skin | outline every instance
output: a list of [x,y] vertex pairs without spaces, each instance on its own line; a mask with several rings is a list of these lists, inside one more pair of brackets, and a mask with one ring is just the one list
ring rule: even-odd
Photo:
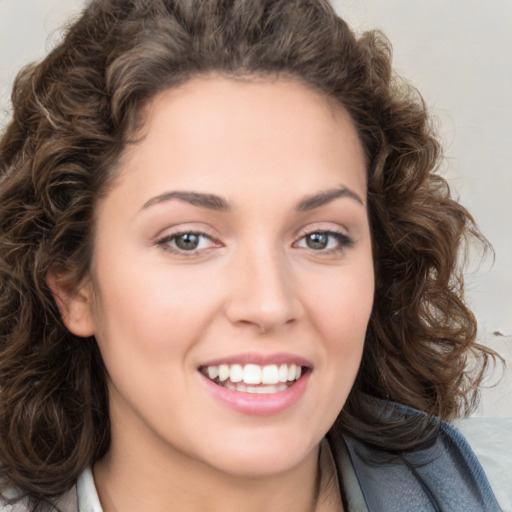
[[[197,78],[157,96],[147,108],[142,140],[125,151],[118,180],[96,209],[97,227],[91,274],[72,298],[60,293],[61,309],[68,328],[78,336],[95,335],[107,367],[112,425],[111,451],[93,469],[104,512],[146,510],[257,511],[312,510],[319,444],[345,403],[359,366],[374,293],[371,241],[366,205],[365,161],[358,136],[346,111],[298,82],[279,80],[244,81],[211,76]],[[278,352],[304,358],[312,365],[305,392],[293,406],[271,415],[244,414],[221,403],[209,392],[198,369],[204,362],[248,354],[271,357]],[[171,196],[178,191],[217,195],[230,206],[220,211]],[[185,232],[202,233],[197,251],[180,251],[175,234]],[[326,233],[327,248],[311,247],[311,233]],[[298,211],[298,205],[317,194],[322,202]]]

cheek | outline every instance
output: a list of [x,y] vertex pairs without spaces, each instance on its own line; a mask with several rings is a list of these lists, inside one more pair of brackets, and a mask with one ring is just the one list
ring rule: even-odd
[[314,316],[317,320],[318,324],[328,330],[330,337],[339,343],[352,341],[363,340],[365,335],[373,304],[374,292],[374,280],[373,267],[370,263],[356,268],[342,269],[339,274],[325,281],[322,287],[322,291],[315,294],[315,300],[310,303],[315,310]]
[[176,354],[188,349],[217,310],[215,289],[204,285],[204,280],[198,272],[191,272],[161,268],[157,265],[148,265],[120,268],[99,274],[100,289],[95,306],[96,335],[101,346],[114,351],[135,352],[144,359],[152,357],[163,362],[160,356]]
[[320,425],[319,430],[322,434],[329,429],[342,409],[352,388],[360,366],[368,323],[372,310],[374,290],[373,267],[370,263],[359,266],[351,265],[335,273],[330,278],[315,283],[322,286],[322,292],[308,294],[312,299],[309,303],[309,316],[314,322],[315,331],[319,334],[318,341],[322,345],[314,382],[320,391],[313,395],[311,407],[315,408]]
[[324,284],[322,293],[317,293],[315,300],[310,303],[311,318],[315,319],[315,327],[320,334],[324,344],[325,365],[327,385],[332,391],[331,397],[338,396],[338,404],[341,409],[352,386],[360,365],[367,328],[373,305],[374,289],[374,283],[373,264],[369,263],[344,269]]
[[185,279],[182,272],[175,276],[170,272],[145,271],[130,274],[122,271],[103,274],[101,294],[96,306],[97,339],[108,374],[112,393],[112,406],[121,407],[126,401],[131,408],[143,416],[142,411],[149,405],[162,414],[162,421],[178,407],[182,407],[179,394],[192,386],[190,380],[195,374],[194,351],[208,327],[215,312],[215,293],[210,287],[199,293],[190,275]]

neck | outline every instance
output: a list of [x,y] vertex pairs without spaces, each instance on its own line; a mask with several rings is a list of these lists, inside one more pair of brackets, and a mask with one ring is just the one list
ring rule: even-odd
[[133,512],[141,510],[149,510],[157,512],[170,510],[216,512],[258,512],[264,510],[269,512],[291,510],[298,512],[311,512],[315,510],[318,494],[318,446],[298,465],[283,473],[256,477],[226,474],[199,461],[191,459],[179,453],[175,453],[170,457],[149,457],[142,452],[120,452],[114,442],[108,454],[94,466],[94,472],[96,485],[104,512]]

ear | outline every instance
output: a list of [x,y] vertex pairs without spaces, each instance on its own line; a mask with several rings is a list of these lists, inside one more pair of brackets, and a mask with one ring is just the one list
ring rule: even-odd
[[95,326],[92,311],[92,285],[89,279],[77,289],[71,291],[68,286],[64,286],[64,280],[59,278],[53,271],[49,271],[46,277],[46,281],[52,293],[59,310],[63,322],[70,332],[81,337],[87,337],[92,336],[95,332]]

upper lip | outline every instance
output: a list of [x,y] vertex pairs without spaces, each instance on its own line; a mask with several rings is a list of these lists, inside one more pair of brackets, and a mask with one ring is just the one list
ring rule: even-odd
[[243,353],[241,354],[233,355],[206,361],[200,364],[199,367],[217,366],[222,364],[226,364],[230,365],[235,364],[245,365],[246,364],[253,364],[263,366],[277,364],[293,364],[304,367],[312,368],[312,362],[305,358],[297,355],[286,353],[264,354],[258,353]]

